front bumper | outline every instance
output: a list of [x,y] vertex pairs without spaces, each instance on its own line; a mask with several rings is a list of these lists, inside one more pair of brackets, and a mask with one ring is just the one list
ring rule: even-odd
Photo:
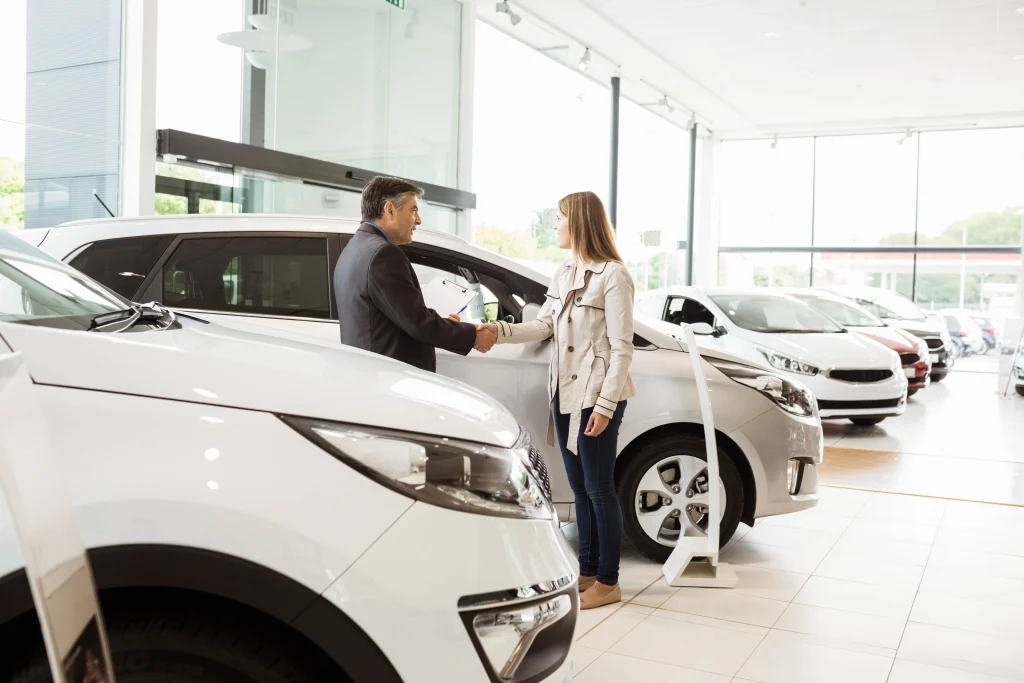
[[805,383],[817,399],[821,420],[841,419],[852,417],[885,417],[901,415],[905,412],[908,379],[901,373],[881,382],[869,383],[860,383],[846,382],[823,376],[816,376],[808,379]]
[[[756,502],[753,517],[757,518],[794,512],[815,506],[818,501],[818,479],[816,467],[822,462],[824,438],[820,422],[817,418],[797,418],[776,406],[728,435],[744,452],[751,467],[756,487]],[[798,488],[791,493],[791,460],[803,465]]]
[[[488,608],[480,596],[519,596],[518,605],[560,595],[569,595],[573,605],[564,622],[547,628],[545,640],[537,639],[522,666],[534,674],[523,680],[529,683],[563,683],[572,666],[568,656],[574,638],[577,601],[578,562],[554,521],[509,519],[457,512],[417,502],[323,594],[326,599],[344,612],[373,639],[405,683],[430,683],[441,680],[452,683],[475,683],[497,680],[465,618]],[[529,593],[536,585],[549,587],[541,594]]]

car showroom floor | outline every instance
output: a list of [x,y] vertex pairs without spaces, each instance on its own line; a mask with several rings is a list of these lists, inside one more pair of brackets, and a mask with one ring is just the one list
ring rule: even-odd
[[[659,566],[627,547],[623,554],[621,582],[626,603],[582,613],[573,657],[578,683],[680,682],[717,683],[1000,683],[1024,680],[1024,652],[1019,647],[1024,618],[1024,507],[972,502],[975,479],[1022,503],[1020,477],[1005,479],[1024,463],[1024,398],[1000,399],[994,394],[995,375],[959,372],[915,398],[907,415],[867,432],[837,425],[829,428],[826,462],[842,449],[897,458],[886,464],[873,463],[860,469],[895,489],[914,488],[912,479],[949,460],[969,495],[955,495],[954,480],[945,474],[918,487],[949,494],[899,495],[866,485],[861,489],[824,486],[817,509],[762,521],[752,529],[742,525],[722,556],[739,574],[739,585],[733,589],[668,588]],[[895,468],[904,472],[899,476],[884,474]],[[852,464],[857,456],[842,454]],[[842,478],[831,472],[826,481]]]

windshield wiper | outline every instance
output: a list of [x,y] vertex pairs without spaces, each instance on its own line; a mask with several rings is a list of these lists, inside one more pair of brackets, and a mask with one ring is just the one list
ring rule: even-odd
[[90,322],[88,331],[111,332],[121,332],[129,329],[137,324],[159,322],[166,320],[165,328],[173,324],[176,318],[174,313],[168,308],[156,302],[140,305],[134,304],[129,308],[97,315]]

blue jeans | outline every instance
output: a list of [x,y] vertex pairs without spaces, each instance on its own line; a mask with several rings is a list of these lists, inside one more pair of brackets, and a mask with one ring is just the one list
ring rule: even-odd
[[621,510],[615,489],[614,475],[618,434],[627,401],[620,401],[613,416],[604,432],[595,438],[583,435],[593,410],[583,409],[576,456],[567,449],[570,416],[560,413],[557,394],[552,403],[556,433],[571,488],[574,494],[579,540],[579,553],[580,573],[585,576],[595,576],[601,584],[612,586],[617,584],[623,531]]

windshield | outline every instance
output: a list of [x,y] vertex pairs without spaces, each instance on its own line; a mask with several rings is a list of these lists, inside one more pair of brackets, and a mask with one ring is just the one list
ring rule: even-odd
[[836,333],[845,331],[843,327],[804,303],[790,298],[776,295],[746,294],[712,296],[712,300],[722,309],[734,324],[751,331],[769,333]]
[[856,304],[822,298],[813,297],[805,300],[811,307],[824,314],[833,320],[846,327],[884,327],[885,323],[880,319]]
[[129,304],[101,286],[75,273],[34,260],[25,259],[6,253],[0,253],[0,322],[12,322],[86,331],[95,316],[125,309]]
[[898,295],[890,294],[885,294],[876,299],[873,303],[879,308],[880,314],[884,317],[913,320],[926,320],[927,318],[923,311],[910,300]]

